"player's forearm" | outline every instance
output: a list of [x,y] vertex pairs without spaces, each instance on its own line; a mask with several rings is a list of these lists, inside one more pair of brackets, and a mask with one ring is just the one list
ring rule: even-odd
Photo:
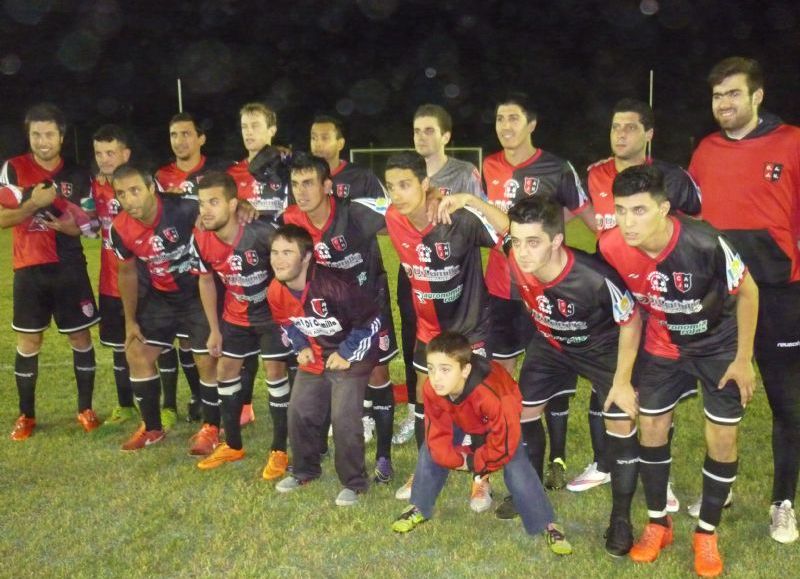
[[25,201],[18,207],[13,209],[7,208],[0,208],[0,228],[9,228],[17,225],[34,215],[39,208],[31,199]]
[[593,232],[597,230],[597,224],[595,218],[595,212],[591,203],[588,203],[581,207],[578,213],[571,215],[575,215],[581,219],[587,227]]
[[213,274],[200,274],[198,282],[201,301],[205,315],[208,321],[211,332],[220,332],[219,321],[217,311],[217,301],[218,299],[216,286],[213,278]]
[[736,312],[737,324],[737,352],[736,357],[741,360],[751,361],[753,354],[753,346],[758,316],[758,288],[749,272],[748,272],[742,282],[738,291]]
[[508,231],[510,222],[507,215],[503,211],[491,204],[471,194],[467,194],[465,206],[469,206],[478,211],[485,217],[490,224],[499,234],[503,234]]
[[635,311],[633,317],[624,325],[620,327],[620,332],[618,342],[618,351],[617,366],[614,377],[614,383],[630,383],[634,365],[638,351],[641,338],[642,322],[639,312]]

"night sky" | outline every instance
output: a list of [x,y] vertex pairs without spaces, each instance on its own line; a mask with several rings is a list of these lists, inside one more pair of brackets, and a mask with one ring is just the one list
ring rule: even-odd
[[694,141],[714,128],[705,76],[716,60],[736,54],[760,59],[767,76],[765,108],[796,124],[800,121],[800,9],[795,2],[754,2],[670,1],[486,0],[474,3],[451,0],[274,1],[198,0],[192,2],[120,0],[1,0],[0,5],[0,159],[22,152],[26,145],[22,119],[26,106],[45,99],[63,106],[71,123],[65,150],[86,164],[90,158],[92,131],[103,123],[116,122],[131,130],[138,159],[153,163],[165,162],[170,154],[166,123],[177,110],[176,77],[182,78],[184,109],[197,115],[208,129],[207,153],[233,160],[244,156],[238,129],[238,107],[246,101],[264,100],[280,115],[276,143],[307,149],[309,120],[317,113],[338,114],[347,126],[348,146],[410,146],[413,109],[424,101],[442,104],[454,115],[453,144],[497,149],[493,120],[494,98],[509,90],[523,90],[533,97],[541,114],[533,143],[574,161],[577,169],[608,155],[609,110],[615,101],[627,95],[647,100],[649,69],[655,70],[656,156],[686,164]]

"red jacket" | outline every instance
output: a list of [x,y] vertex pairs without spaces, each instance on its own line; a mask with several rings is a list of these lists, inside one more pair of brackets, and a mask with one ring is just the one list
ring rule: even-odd
[[458,469],[464,462],[461,452],[472,452],[464,447],[454,447],[453,436],[454,425],[473,437],[473,444],[483,442],[467,459],[470,470],[479,475],[487,474],[501,469],[514,455],[520,442],[521,434],[520,418],[522,409],[522,399],[517,383],[497,362],[490,362],[480,356],[472,355],[472,369],[461,395],[455,400],[436,394],[428,379],[424,385],[424,394],[426,441],[433,460],[441,466],[452,469]]

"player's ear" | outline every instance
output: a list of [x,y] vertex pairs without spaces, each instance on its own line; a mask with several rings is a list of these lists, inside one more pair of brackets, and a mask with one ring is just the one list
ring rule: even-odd
[[461,374],[463,379],[466,380],[469,376],[471,372],[472,368],[472,364],[468,362],[462,366],[461,369]]
[[429,177],[426,177],[422,180],[421,185],[423,190],[427,193],[430,188],[431,184],[430,179]]
[[557,233],[552,239],[552,244],[554,248],[558,248],[562,246],[564,241],[564,234],[560,233]]
[[534,119],[528,122],[528,126],[530,127],[530,131],[532,134],[535,130],[537,125],[537,121],[538,120]]
[[670,200],[666,199],[660,203],[659,206],[659,212],[664,216],[666,216],[669,212],[671,207]]
[[128,162],[130,158],[131,152],[130,148],[126,147],[122,149],[122,153],[123,163],[127,163]]
[[650,129],[646,131],[645,132],[645,142],[647,143],[651,142],[654,134],[654,129]]
[[752,99],[753,105],[757,107],[760,106],[763,101],[764,95],[764,91],[762,87],[753,92]]
[[323,183],[323,187],[325,194],[330,195],[332,194],[332,180],[328,177]]
[[442,144],[446,146],[450,141],[452,135],[450,131],[449,131],[442,134]]

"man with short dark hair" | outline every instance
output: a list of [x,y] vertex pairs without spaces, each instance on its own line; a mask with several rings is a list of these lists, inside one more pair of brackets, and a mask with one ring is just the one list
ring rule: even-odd
[[14,313],[12,327],[17,332],[17,353],[15,361],[15,373],[20,412],[11,435],[11,440],[22,441],[30,437],[35,427],[35,391],[38,375],[38,356],[52,316],[60,333],[66,334],[73,352],[73,364],[78,390],[78,421],[87,433],[101,425],[92,407],[95,372],[95,356],[89,328],[98,323],[99,319],[80,238],[82,231],[92,234],[91,220],[81,206],[90,199],[88,173],[62,158],[61,152],[66,124],[63,113],[55,105],[44,103],[32,107],[26,112],[25,125],[31,152],[9,159],[0,170],[0,227],[12,229],[14,282],[13,287]]
[[732,56],[715,65],[708,78],[712,94],[712,113],[721,130],[704,138],[692,156],[689,170],[703,191],[703,218],[724,232],[735,242],[759,287],[760,308],[755,344],[755,354],[773,417],[772,442],[774,471],[770,511],[770,536],[780,543],[797,541],[798,533],[794,509],[800,466],[800,326],[800,221],[800,128],[784,123],[775,115],[762,111],[764,92],[763,74],[757,60]]

